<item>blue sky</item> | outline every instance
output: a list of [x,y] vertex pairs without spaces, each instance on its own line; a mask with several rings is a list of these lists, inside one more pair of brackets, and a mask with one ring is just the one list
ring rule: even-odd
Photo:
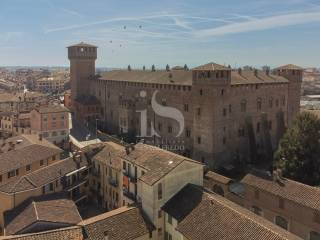
[[237,66],[249,65],[260,66],[267,64],[273,66],[289,63],[293,63],[303,66],[320,66],[320,0],[314,0],[169,0],[32,0],[0,0],[0,66],[17,65],[40,65],[44,66],[61,65],[68,66],[66,46],[82,41],[94,44],[99,47],[97,67],[124,67],[130,64],[134,67],[149,66],[154,64],[160,68],[164,67],[167,63],[172,66],[186,64],[194,66],[213,61],[222,64]]

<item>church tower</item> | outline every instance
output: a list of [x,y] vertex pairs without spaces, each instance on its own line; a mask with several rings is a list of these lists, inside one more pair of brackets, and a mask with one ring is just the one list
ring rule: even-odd
[[93,45],[88,44],[81,42],[81,43],[74,45],[68,47],[68,57],[70,61],[70,73],[71,89],[71,93],[72,103],[81,96],[90,94],[90,80],[95,74],[95,61],[97,58],[97,47]]

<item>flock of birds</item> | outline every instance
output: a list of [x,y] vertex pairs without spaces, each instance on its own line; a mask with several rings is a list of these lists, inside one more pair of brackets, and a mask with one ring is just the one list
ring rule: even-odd
[[[127,28],[126,24],[124,27],[123,25],[123,29],[126,30]],[[139,25],[139,29],[142,29],[142,25]],[[112,44],[113,42],[113,40],[110,40],[109,43]],[[118,46],[121,48],[124,46],[121,44]],[[112,53],[114,53],[114,49],[112,49]]]

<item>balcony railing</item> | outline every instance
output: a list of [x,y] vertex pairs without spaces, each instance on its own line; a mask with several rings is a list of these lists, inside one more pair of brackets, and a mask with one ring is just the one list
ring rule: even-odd
[[123,195],[133,201],[136,201],[136,196],[132,193],[128,191],[125,189],[123,191]]

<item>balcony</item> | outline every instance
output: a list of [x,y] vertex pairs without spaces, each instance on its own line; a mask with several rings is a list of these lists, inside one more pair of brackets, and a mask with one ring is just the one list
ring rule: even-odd
[[108,179],[109,184],[114,187],[117,188],[119,185],[117,180],[116,179],[112,179],[110,176]]
[[128,174],[130,173],[125,170],[123,170],[123,175],[127,176],[130,182],[133,183],[137,183],[137,178],[132,176],[130,175],[132,174]]
[[136,199],[135,195],[127,190],[128,189],[123,189],[123,195],[129,199],[133,201],[136,201]]

